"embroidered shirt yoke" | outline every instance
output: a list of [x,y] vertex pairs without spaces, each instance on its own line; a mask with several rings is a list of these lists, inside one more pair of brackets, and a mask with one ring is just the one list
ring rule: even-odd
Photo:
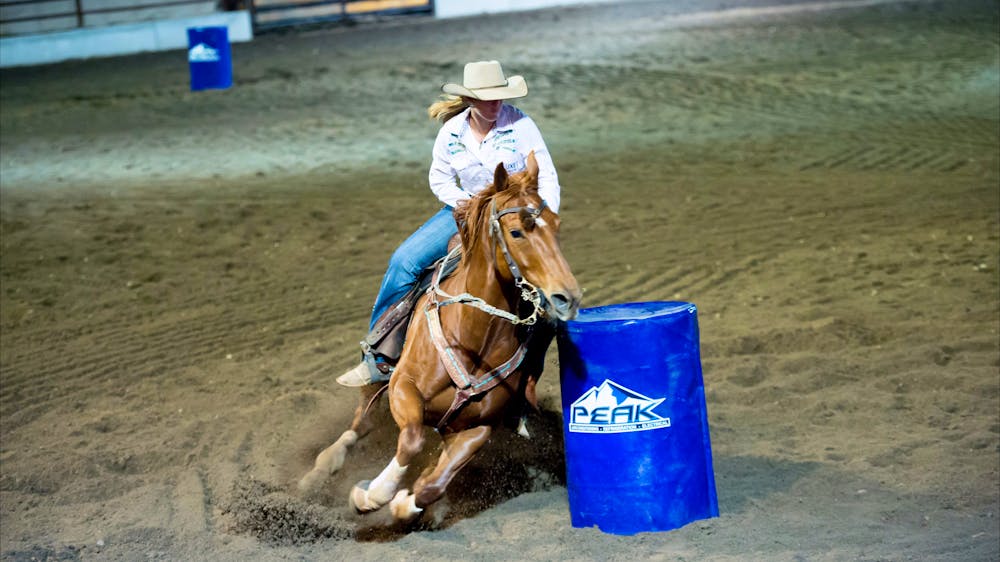
[[525,170],[527,157],[533,150],[539,166],[539,194],[554,212],[558,212],[560,200],[560,188],[557,175],[550,155],[539,130],[533,120],[515,107],[504,104],[494,127],[481,142],[477,144],[468,122],[471,107],[450,119],[441,127],[435,142],[429,176],[430,189],[444,204],[454,207],[458,202],[469,198],[492,183],[496,166],[502,162],[509,174]]

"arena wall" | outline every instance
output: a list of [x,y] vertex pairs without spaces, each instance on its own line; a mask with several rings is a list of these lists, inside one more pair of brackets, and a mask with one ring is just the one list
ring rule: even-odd
[[249,13],[245,11],[219,12],[194,17],[81,29],[59,32],[0,38],[0,67],[10,67],[43,64],[75,59],[132,54],[140,52],[187,48],[187,27],[226,26],[230,42],[240,42],[252,40],[253,34]]
[[[227,26],[230,42],[250,41],[253,37],[253,23],[248,11],[220,12],[183,18],[165,19],[128,24],[110,25],[64,31],[5,37],[0,38],[0,68],[44,64],[76,59],[133,54],[140,52],[187,48],[186,28],[190,27]],[[451,18],[503,12],[539,9],[554,6],[605,2],[608,0],[500,0],[480,1],[458,0],[434,0],[434,12],[436,18]]]

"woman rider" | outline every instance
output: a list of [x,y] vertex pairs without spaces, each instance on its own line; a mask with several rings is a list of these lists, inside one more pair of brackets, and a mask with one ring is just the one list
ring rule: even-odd
[[[414,287],[423,270],[447,254],[448,241],[459,231],[453,215],[454,208],[492,183],[496,166],[502,162],[509,174],[525,170],[527,156],[533,151],[539,167],[538,183],[540,196],[554,212],[559,212],[560,188],[556,171],[541,134],[533,120],[520,110],[503,101],[523,97],[527,94],[527,84],[521,75],[506,78],[498,61],[481,61],[465,64],[462,84],[448,83],[441,87],[446,97],[428,107],[428,116],[443,123],[434,143],[429,178],[430,188],[444,206],[399,246],[390,259],[372,311],[369,329],[373,328],[382,314]],[[339,377],[336,382],[346,386],[359,386],[388,380],[390,374],[378,369],[373,361],[363,361]]]

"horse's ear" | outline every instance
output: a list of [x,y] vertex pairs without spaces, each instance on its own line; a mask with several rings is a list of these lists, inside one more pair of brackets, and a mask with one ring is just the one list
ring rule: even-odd
[[497,165],[494,176],[493,188],[495,192],[500,192],[507,188],[508,175],[503,163],[502,162]]
[[526,161],[526,171],[529,178],[533,179],[537,179],[539,168],[535,154],[533,149],[529,154]]

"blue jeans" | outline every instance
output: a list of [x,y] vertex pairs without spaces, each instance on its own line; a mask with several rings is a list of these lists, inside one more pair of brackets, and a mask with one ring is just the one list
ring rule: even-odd
[[370,331],[381,315],[407,293],[416,283],[421,272],[440,258],[446,255],[449,241],[458,230],[453,215],[453,207],[446,206],[430,218],[398,247],[391,257],[373,308],[369,329]]

